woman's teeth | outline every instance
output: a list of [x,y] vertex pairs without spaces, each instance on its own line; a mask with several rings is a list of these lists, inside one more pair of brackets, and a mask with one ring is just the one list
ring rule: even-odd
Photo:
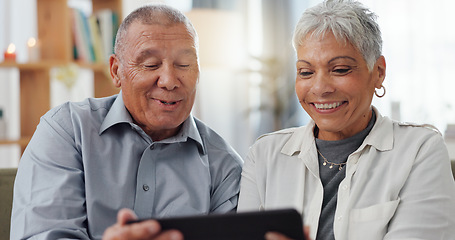
[[339,102],[335,103],[327,104],[328,103],[322,104],[314,103],[314,104],[317,109],[326,110],[335,108],[339,107],[342,103],[343,102]]

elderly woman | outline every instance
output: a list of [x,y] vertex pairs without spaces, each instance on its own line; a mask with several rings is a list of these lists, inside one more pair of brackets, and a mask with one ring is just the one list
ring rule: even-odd
[[296,92],[302,107],[312,119],[308,125],[302,127],[287,129],[265,135],[259,138],[251,148],[244,165],[238,211],[261,210],[293,207],[302,213],[305,225],[309,226],[311,239],[361,240],[390,239],[455,239],[455,183],[451,174],[448,153],[442,137],[436,129],[423,125],[397,122],[383,116],[371,104],[373,96],[382,97],[386,93],[383,84],[386,71],[385,59],[381,54],[381,35],[375,14],[356,1],[328,0],[304,12],[295,29],[293,43],[297,53],[297,75],[295,85]]

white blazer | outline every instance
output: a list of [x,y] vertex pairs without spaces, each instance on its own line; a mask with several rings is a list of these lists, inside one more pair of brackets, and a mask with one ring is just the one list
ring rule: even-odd
[[[338,199],[334,223],[335,240],[422,239],[433,240],[455,240],[455,185],[446,146],[439,132],[427,126],[396,122],[380,115],[377,109],[373,107],[377,117],[375,125],[360,147],[348,157],[346,168],[346,176],[338,188]],[[302,213],[304,224],[310,226],[310,237],[315,240],[323,198],[323,188],[319,175],[318,159],[313,131],[315,125],[312,120],[307,126],[287,129],[265,135],[259,138],[250,149],[243,168],[238,211],[273,209],[292,207]]]

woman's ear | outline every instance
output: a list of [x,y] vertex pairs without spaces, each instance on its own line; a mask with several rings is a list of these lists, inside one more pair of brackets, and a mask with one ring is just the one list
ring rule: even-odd
[[121,82],[118,73],[119,65],[120,63],[118,57],[114,54],[112,54],[109,59],[110,69],[110,73],[113,83],[115,87],[120,88],[121,86]]
[[375,65],[375,69],[376,81],[375,87],[379,89],[382,85],[386,75],[386,64],[384,56],[380,56],[377,60]]

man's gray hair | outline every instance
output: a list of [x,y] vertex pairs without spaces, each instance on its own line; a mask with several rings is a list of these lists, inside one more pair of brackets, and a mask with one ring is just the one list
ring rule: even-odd
[[371,71],[376,61],[382,54],[382,39],[380,29],[376,21],[377,15],[372,12],[357,1],[349,0],[325,0],[325,1],[313,7],[306,10],[302,15],[294,30],[293,43],[294,48],[297,49],[300,45],[304,44],[303,40],[309,33],[311,37],[323,37],[328,31],[333,33],[338,42],[346,43],[346,40],[359,50],[367,64],[369,70]]
[[157,24],[159,25],[170,26],[178,24],[183,24],[187,27],[188,32],[193,38],[197,52],[198,50],[198,38],[197,33],[189,19],[180,11],[172,7],[166,5],[160,4],[155,4],[151,5],[146,5],[139,8],[130,13],[122,22],[119,28],[117,33],[114,47],[114,51],[116,55],[122,54],[124,49],[127,33],[129,28],[132,23],[137,22],[148,25],[152,25]]

